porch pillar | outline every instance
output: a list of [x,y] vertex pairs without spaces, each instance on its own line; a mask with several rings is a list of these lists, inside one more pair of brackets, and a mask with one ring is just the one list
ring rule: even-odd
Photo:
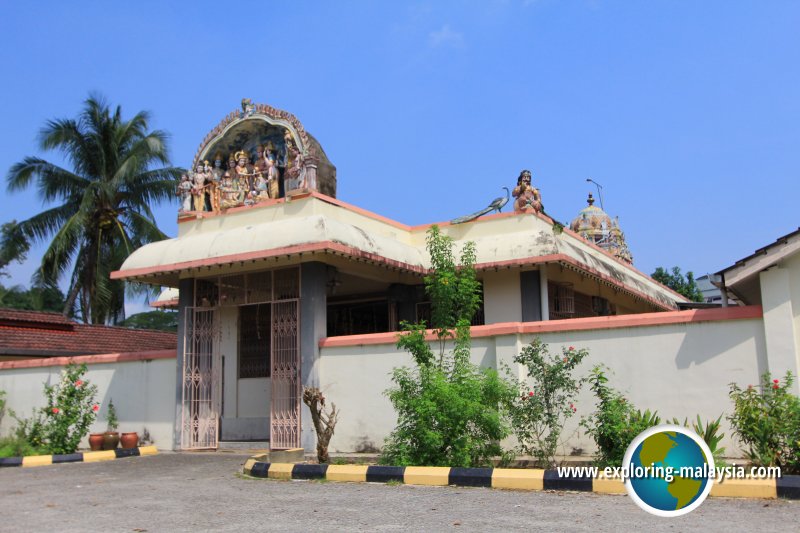
[[541,303],[541,320],[545,321],[550,320],[549,313],[549,302],[548,285],[547,266],[543,264],[539,266],[539,275]]
[[[327,298],[326,293],[327,269],[325,264],[318,262],[311,262],[301,264],[300,305],[300,330],[301,386],[320,386],[319,363],[319,341],[327,335]],[[301,405],[301,445],[307,453],[316,453],[316,437],[311,418],[310,411],[300,397]]]

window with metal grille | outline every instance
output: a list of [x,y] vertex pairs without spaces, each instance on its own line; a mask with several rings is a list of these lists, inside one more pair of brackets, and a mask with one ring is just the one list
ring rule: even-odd
[[558,319],[573,318],[575,315],[575,294],[571,284],[548,283],[549,305],[549,313],[551,319]]
[[271,317],[271,304],[256,304],[254,305],[243,305],[239,307],[239,378],[257,378],[270,377]]

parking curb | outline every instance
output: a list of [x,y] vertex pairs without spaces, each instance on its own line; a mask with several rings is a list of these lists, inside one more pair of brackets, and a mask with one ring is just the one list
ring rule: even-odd
[[87,463],[111,460],[129,457],[155,455],[158,453],[156,446],[145,446],[129,449],[118,449],[105,451],[83,452],[68,454],[43,455],[19,457],[0,458],[0,467],[34,467],[65,463],[85,462]]
[[[568,476],[560,476],[556,470],[487,468],[438,467],[409,467],[386,466],[268,463],[251,458],[246,461],[243,467],[243,474],[258,478],[293,480],[307,480],[311,479],[331,481],[360,482],[400,482],[411,485],[484,487],[517,490],[548,490],[590,492],[601,494],[626,494],[625,486],[619,478]],[[800,475],[788,475],[775,479],[758,479],[728,480],[713,485],[710,496],[761,499],[775,499],[779,498],[800,500]]]

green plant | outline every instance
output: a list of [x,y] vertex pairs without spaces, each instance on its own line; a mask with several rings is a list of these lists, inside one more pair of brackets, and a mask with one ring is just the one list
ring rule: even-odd
[[744,390],[734,383],[730,384],[730,396],[734,403],[734,413],[729,417],[734,433],[745,448],[746,455],[756,466],[780,466],[784,474],[800,472],[800,398],[790,392],[794,379],[792,372],[787,372],[783,380],[775,379],[767,372],[762,375],[760,387],[749,386]]
[[118,429],[119,423],[118,418],[116,413],[116,409],[113,402],[113,399],[111,399],[108,406],[107,411],[107,432],[114,432]]
[[[556,453],[561,442],[560,438],[565,422],[577,412],[576,397],[582,385],[582,380],[573,377],[573,371],[589,353],[584,349],[577,350],[572,346],[562,348],[561,356],[551,355],[547,346],[537,337],[514,358],[514,362],[524,366],[527,371],[527,381],[519,381],[515,393],[507,405],[513,431],[518,441],[518,452],[533,456],[540,467],[549,468],[556,465]],[[506,367],[506,372],[511,378],[511,370]]]
[[2,423],[2,421],[6,412],[6,402],[5,395],[6,397],[6,392],[2,390],[0,390],[0,423]]
[[77,307],[84,322],[98,324],[113,322],[123,317],[126,285],[122,280],[111,280],[109,273],[119,268],[131,252],[147,243],[164,239],[166,235],[158,228],[152,210],[153,204],[173,198],[176,182],[184,170],[168,166],[167,135],[161,131],[150,131],[148,112],[140,112],[124,120],[120,106],[112,108],[100,97],[90,95],[77,119],[56,119],[47,121],[40,132],[40,150],[59,152],[55,163],[31,155],[11,166],[6,179],[9,192],[25,189],[34,184],[43,202],[54,203],[41,212],[0,232],[0,259],[17,257],[31,243],[49,241],[36,274],[37,285],[56,286],[64,273],[71,269],[66,283],[69,287],[64,307],[65,315]]
[[14,435],[0,438],[0,457],[16,457],[43,454],[47,451],[42,447],[38,447],[34,446],[26,439],[24,435],[18,432]]
[[85,364],[77,365],[70,362],[62,372],[60,382],[54,385],[44,384],[45,406],[34,410],[31,419],[21,419],[14,416],[18,423],[15,439],[24,441],[34,449],[54,454],[64,454],[73,453],[95,419],[99,407],[94,400],[98,389],[83,378],[88,368]]
[[720,426],[723,415],[720,415],[716,420],[710,421],[704,424],[698,414],[696,420],[689,424],[688,419],[684,419],[682,423],[676,418],[673,418],[671,423],[684,426],[691,429],[706,442],[711,452],[714,459],[715,466],[724,466],[727,464],[724,459],[724,455],[726,451],[725,447],[719,447],[719,444],[726,434],[720,432]]
[[[476,278],[474,243],[467,243],[462,251],[458,266],[454,257],[452,239],[441,234],[438,226],[433,226],[427,234],[427,247],[431,257],[431,273],[425,277],[426,292],[431,299],[433,336],[438,342],[438,354],[434,353],[426,338],[426,324],[401,324],[405,332],[399,336],[397,346],[411,353],[415,368],[402,367],[393,369],[392,380],[396,387],[385,391],[397,413],[397,425],[386,441],[380,462],[384,464],[410,465],[477,466],[488,465],[491,457],[503,452],[498,442],[508,435],[509,429],[500,412],[500,406],[511,393],[511,387],[492,369],[484,369],[470,362],[470,321],[480,305],[480,285]],[[445,350],[447,341],[452,339],[453,347],[449,352]]]
[[654,412],[637,410],[622,394],[608,385],[608,379],[605,373],[606,367],[598,365],[591,370],[589,380],[591,384],[591,389],[598,401],[595,412],[581,420],[581,425],[594,440],[598,449],[598,455],[595,462],[599,466],[621,466],[625,451],[636,436],[646,429],[660,423],[660,417]]

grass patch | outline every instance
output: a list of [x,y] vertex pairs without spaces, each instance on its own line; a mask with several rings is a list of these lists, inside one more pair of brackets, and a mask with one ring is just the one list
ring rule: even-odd
[[24,438],[15,436],[6,437],[0,438],[0,458],[39,455],[44,455],[48,453],[45,449],[34,447]]

